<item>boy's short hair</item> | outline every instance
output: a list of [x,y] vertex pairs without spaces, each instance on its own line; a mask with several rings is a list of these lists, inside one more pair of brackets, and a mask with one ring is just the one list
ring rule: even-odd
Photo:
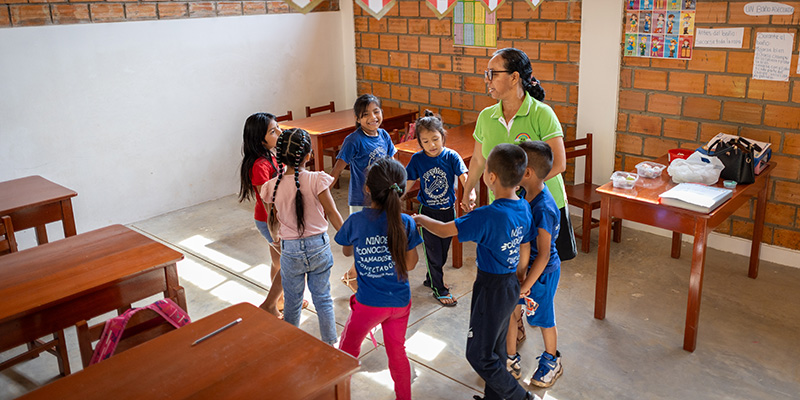
[[553,155],[551,147],[545,141],[524,141],[518,145],[524,150],[527,155],[527,166],[532,169],[533,169],[539,179],[544,180],[551,171],[553,163]]
[[502,143],[494,147],[490,153],[486,163],[487,172],[494,173],[498,176],[500,184],[504,187],[508,188],[512,188],[518,185],[523,178],[527,164],[527,157],[525,152],[517,145]]

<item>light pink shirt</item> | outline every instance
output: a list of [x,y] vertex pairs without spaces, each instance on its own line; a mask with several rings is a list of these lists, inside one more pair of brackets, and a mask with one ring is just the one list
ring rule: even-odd
[[[303,171],[299,173],[300,189],[303,196],[305,229],[301,237],[298,231],[295,204],[296,187],[294,174],[282,176],[275,200],[275,207],[277,214],[277,218],[281,225],[279,232],[281,239],[290,240],[311,236],[327,232],[328,223],[322,206],[318,199],[318,195],[330,186],[335,178],[322,171]],[[261,197],[268,203],[272,203],[273,191],[278,178],[273,178],[262,186]]]

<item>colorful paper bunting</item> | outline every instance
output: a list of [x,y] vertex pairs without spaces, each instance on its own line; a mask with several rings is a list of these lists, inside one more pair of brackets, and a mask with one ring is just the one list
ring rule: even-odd
[[526,0],[526,1],[531,7],[534,10],[543,3],[544,0]]
[[441,19],[447,14],[456,6],[457,0],[426,0],[427,5],[431,8],[438,19]]
[[322,2],[324,0],[284,0],[287,4],[299,12],[305,14],[309,12]]
[[505,0],[481,0],[482,3],[486,6],[487,10],[491,13],[495,12],[497,8],[503,4],[504,4]]
[[362,9],[377,19],[381,19],[395,4],[397,0],[354,0],[358,5],[362,7]]

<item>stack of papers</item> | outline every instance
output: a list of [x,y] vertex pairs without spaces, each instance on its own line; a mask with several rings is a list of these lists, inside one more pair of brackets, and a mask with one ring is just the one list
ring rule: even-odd
[[709,213],[726,201],[731,198],[733,191],[729,189],[715,187],[692,183],[681,183],[660,195],[660,200],[661,204],[682,208],[703,213]]

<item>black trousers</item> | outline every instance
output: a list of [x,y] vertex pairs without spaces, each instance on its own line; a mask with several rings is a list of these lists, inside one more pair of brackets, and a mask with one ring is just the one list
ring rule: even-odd
[[[443,267],[447,259],[452,239],[451,237],[445,238],[441,238],[433,234],[425,229],[421,229],[423,238],[427,271],[426,281],[429,281],[436,296],[446,296],[450,292],[445,286],[443,280]],[[420,214],[428,216],[438,221],[445,222],[452,222],[455,218],[455,212],[453,207],[443,210],[439,209],[435,209],[422,205],[420,208]]]
[[506,339],[510,317],[517,303],[520,293],[520,285],[515,273],[501,275],[493,274],[478,270],[476,280],[473,287],[469,330],[466,348],[466,357],[471,366],[485,382],[485,400],[524,399],[527,393],[507,370],[506,363],[507,356]]

